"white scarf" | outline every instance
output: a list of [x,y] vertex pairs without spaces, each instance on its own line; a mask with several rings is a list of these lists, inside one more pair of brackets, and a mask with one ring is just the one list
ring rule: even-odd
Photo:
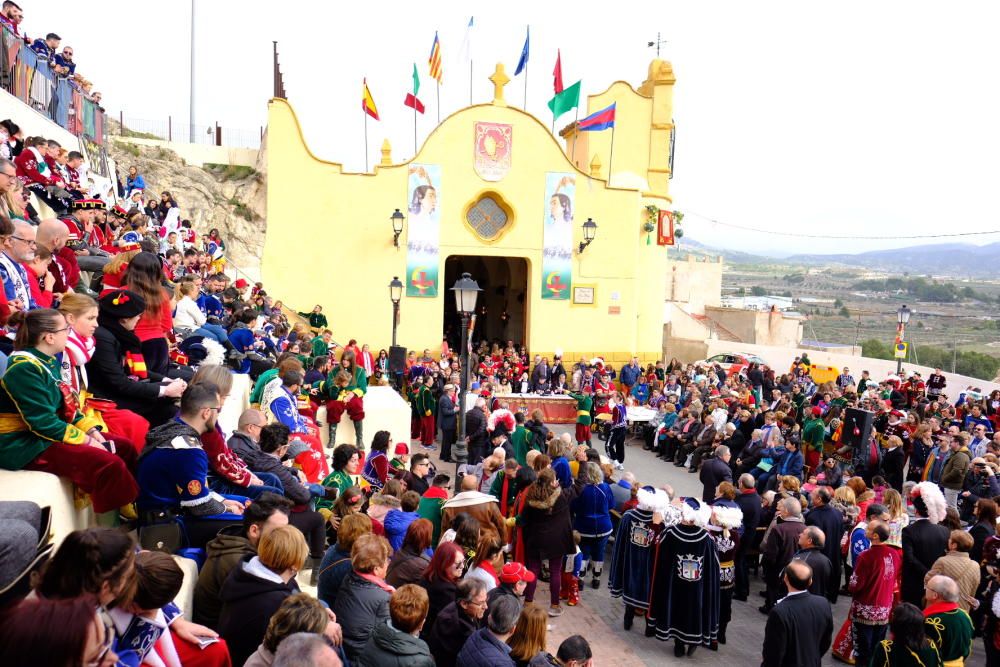
[[14,289],[15,295],[15,299],[20,299],[27,310],[31,304],[30,289],[26,281],[26,271],[20,264],[12,259],[5,253],[0,253],[0,262],[5,268]]
[[63,380],[77,393],[88,385],[88,379],[85,366],[92,358],[96,347],[96,340],[92,337],[84,338],[70,327],[67,337],[67,343],[62,358],[61,368]]
[[36,148],[32,147],[27,149],[35,156],[37,164],[37,169],[40,174],[48,177],[50,170],[48,165],[41,153]]

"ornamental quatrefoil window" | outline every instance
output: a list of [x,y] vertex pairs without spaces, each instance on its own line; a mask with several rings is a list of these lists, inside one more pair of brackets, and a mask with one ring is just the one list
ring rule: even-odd
[[466,222],[476,233],[479,237],[486,241],[494,241],[502,235],[509,225],[511,216],[508,208],[499,201],[499,197],[493,194],[483,196],[470,207],[466,214]]

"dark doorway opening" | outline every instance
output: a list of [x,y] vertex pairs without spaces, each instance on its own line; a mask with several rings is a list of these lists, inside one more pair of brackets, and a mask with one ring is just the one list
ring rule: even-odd
[[527,343],[527,287],[528,264],[526,259],[505,257],[453,255],[446,258],[443,286],[445,292],[443,326],[444,335],[453,350],[459,350],[461,342],[461,319],[456,310],[454,296],[450,289],[462,274],[468,272],[482,290],[478,298],[473,341],[490,340],[511,340],[518,345]]

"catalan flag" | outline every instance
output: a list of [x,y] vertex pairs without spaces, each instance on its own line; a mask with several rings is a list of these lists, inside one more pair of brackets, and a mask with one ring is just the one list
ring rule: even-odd
[[363,94],[362,105],[363,111],[376,120],[380,120],[378,113],[377,108],[369,89],[367,85],[366,78],[363,81]]
[[441,51],[438,33],[436,32],[428,62],[430,76],[440,84],[442,81],[443,74],[441,56]]

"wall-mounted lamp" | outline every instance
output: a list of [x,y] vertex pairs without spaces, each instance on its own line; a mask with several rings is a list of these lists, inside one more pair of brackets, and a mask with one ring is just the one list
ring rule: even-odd
[[597,227],[597,223],[590,218],[589,218],[582,224],[584,240],[579,245],[579,253],[583,253],[586,248],[592,243],[596,235]]
[[398,240],[403,230],[404,217],[399,208],[396,208],[392,214],[391,219],[394,236],[393,242],[395,247],[399,249],[399,244]]

